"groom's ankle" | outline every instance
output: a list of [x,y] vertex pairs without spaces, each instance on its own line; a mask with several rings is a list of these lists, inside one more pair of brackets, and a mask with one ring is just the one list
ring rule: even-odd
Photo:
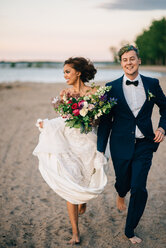
[[135,230],[126,230],[125,228],[125,235],[129,240],[129,238],[133,238],[135,236],[134,231]]

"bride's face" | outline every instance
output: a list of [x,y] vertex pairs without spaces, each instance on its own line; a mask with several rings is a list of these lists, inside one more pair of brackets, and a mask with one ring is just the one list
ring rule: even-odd
[[66,64],[64,67],[64,78],[65,78],[68,85],[74,85],[78,80],[80,76],[80,72],[77,71],[73,68],[72,67],[70,64]]

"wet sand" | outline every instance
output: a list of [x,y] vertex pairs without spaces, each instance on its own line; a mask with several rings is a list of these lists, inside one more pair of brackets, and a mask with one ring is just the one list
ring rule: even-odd
[[[67,213],[66,202],[52,191],[42,178],[38,169],[38,159],[31,154],[38,141],[39,132],[35,126],[36,119],[41,118],[54,118],[56,115],[50,104],[50,100],[52,96],[56,96],[62,88],[67,87],[61,84],[15,83],[13,84],[1,84],[0,87],[0,155],[1,165],[0,188],[0,248],[11,247],[26,248],[54,248],[58,247],[62,248],[71,247],[67,243],[71,235],[71,227]],[[80,217],[79,222],[82,241],[80,247],[115,248],[122,248],[134,247],[128,240],[125,239],[123,233],[126,217],[126,213],[119,213],[115,204],[116,193],[114,187],[114,172],[111,163],[108,173],[108,183],[103,194],[97,198],[89,202],[86,213]],[[143,242],[135,247],[149,248],[164,248],[166,243],[166,191],[165,187],[166,183],[166,141],[164,141],[154,155],[153,162],[149,175],[147,189],[148,187],[149,196],[146,208],[143,216],[135,232],[144,240]],[[156,107],[153,116],[155,127],[157,126],[159,115]],[[163,89],[166,94],[166,78],[162,77],[160,81]]]

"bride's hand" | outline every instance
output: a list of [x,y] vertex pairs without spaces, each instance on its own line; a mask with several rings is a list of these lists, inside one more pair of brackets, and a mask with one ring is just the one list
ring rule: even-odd
[[39,122],[40,129],[41,128],[43,128],[43,121],[41,122]]
[[90,122],[90,126],[91,124],[94,128],[95,127],[99,125],[99,119],[95,120],[94,121],[91,117]]
[[38,119],[36,123],[36,126],[39,128],[43,128],[43,120],[42,119]]

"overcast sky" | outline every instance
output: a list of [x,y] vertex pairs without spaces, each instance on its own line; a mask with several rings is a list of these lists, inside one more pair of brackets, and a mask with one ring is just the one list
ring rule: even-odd
[[87,57],[93,60],[113,60],[109,48],[111,46],[119,47],[123,41],[133,43],[137,35],[150,26],[152,20],[158,20],[165,16],[166,17],[166,0],[76,0],[0,0],[0,60],[55,60],[62,61],[71,56],[82,56]]
[[103,3],[99,6],[101,7],[112,10],[116,9],[121,10],[141,11],[161,10],[166,10],[166,0],[117,0],[113,1],[102,1]]

